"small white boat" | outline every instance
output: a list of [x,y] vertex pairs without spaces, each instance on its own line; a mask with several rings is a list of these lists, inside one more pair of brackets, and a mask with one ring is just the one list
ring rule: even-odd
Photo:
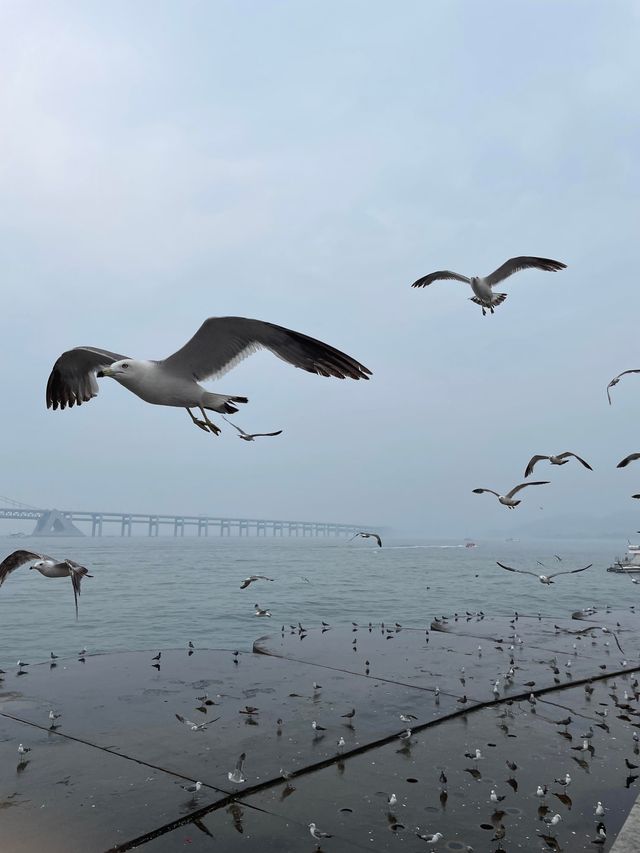
[[617,558],[612,565],[606,571],[616,573],[631,573],[640,572],[640,545],[635,545],[628,543],[627,553],[621,558]]

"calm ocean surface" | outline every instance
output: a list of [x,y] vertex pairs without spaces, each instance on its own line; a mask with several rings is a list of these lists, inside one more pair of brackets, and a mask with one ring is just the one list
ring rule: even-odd
[[[49,580],[26,568],[16,570],[0,589],[0,667],[14,666],[17,659],[35,662],[47,658],[51,649],[61,656],[74,655],[85,645],[89,652],[185,646],[190,639],[198,647],[250,650],[253,639],[299,620],[304,624],[397,621],[406,626],[426,626],[434,615],[480,609],[492,614],[537,613],[560,616],[587,605],[625,606],[640,599],[640,589],[626,577],[605,572],[615,556],[624,553],[624,544],[613,541],[481,541],[476,549],[464,549],[444,540],[440,542],[388,540],[382,550],[359,539],[350,544],[341,539],[207,538],[0,539],[0,559],[19,547],[63,557],[68,556],[87,566],[94,576],[83,583],[79,621],[75,623],[72,590],[68,580]],[[543,586],[535,578],[507,573],[495,565],[496,559],[516,567],[536,569],[535,559],[543,560],[551,571],[594,563],[593,568],[579,575],[559,577],[553,586]],[[267,574],[276,582],[257,582],[244,591],[238,585],[249,574]],[[254,617],[254,603],[272,609],[272,619]],[[563,557],[562,567],[554,558],[554,552]]]

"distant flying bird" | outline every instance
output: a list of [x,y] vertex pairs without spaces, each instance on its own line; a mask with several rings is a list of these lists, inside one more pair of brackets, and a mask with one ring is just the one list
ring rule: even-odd
[[377,533],[369,532],[358,532],[350,538],[349,542],[358,537],[365,539],[371,538],[375,539],[379,547],[382,547],[382,542],[381,538]]
[[176,713],[175,716],[178,720],[180,722],[186,726],[192,731],[203,731],[210,725],[218,720],[218,718],[198,724],[191,721]]
[[640,373],[640,369],[630,369],[624,371],[612,379],[607,386],[606,390],[609,403],[611,406],[612,402],[610,395],[610,389],[616,385],[617,385],[621,378],[625,375],[629,374]]
[[531,575],[539,579],[542,584],[551,584],[555,582],[551,578],[566,574],[580,573],[592,567],[592,563],[584,567],[573,570],[567,570],[553,573],[546,575],[531,571],[512,568],[497,561],[497,565],[506,570],[512,572]]
[[267,437],[280,435],[283,431],[282,429],[275,432],[248,434],[237,425],[223,416],[223,420],[224,420],[235,428],[239,433],[239,438],[248,442],[254,441],[256,437]]
[[567,451],[560,454],[548,456],[542,455],[534,455],[530,460],[525,470],[525,477],[530,476],[533,472],[535,465],[542,460],[547,460],[553,465],[564,465],[568,463],[570,457],[575,457],[586,469],[593,470],[591,466],[583,459],[572,452]]
[[259,580],[271,581],[273,583],[274,579],[264,576],[252,575],[242,581],[240,588],[243,589],[247,588],[250,584]]
[[507,293],[493,293],[494,286],[520,270],[531,268],[539,269],[544,271],[555,272],[566,268],[566,264],[554,260],[536,257],[524,256],[519,256],[510,259],[497,269],[485,277],[475,276],[469,278],[460,274],[446,270],[434,272],[420,278],[413,283],[411,287],[418,288],[425,287],[437,280],[454,280],[469,284],[475,295],[469,299],[482,307],[482,314],[485,315],[487,308],[493,315],[495,306],[500,305],[507,297]]
[[534,481],[517,485],[504,495],[501,495],[497,492],[493,490],[484,488],[479,488],[472,490],[474,494],[490,493],[496,496],[500,503],[510,508],[514,508],[522,502],[519,500],[514,500],[513,497],[521,490],[529,486],[548,484],[551,481]]
[[271,612],[267,609],[261,609],[257,603],[254,606],[254,615],[258,617],[271,617]]
[[23,550],[17,550],[5,558],[0,565],[0,587],[12,571],[32,561],[31,569],[35,569],[46,578],[54,578],[71,577],[75,603],[76,619],[78,618],[78,601],[81,591],[81,582],[84,577],[92,577],[86,568],[69,559],[58,561],[49,556]]
[[630,463],[640,458],[640,453],[635,452],[630,454],[619,462],[616,467],[621,468],[627,467]]
[[[185,408],[194,424],[212,434],[220,434],[220,429],[209,420],[205,410],[229,414],[237,411],[236,403],[246,403],[248,398],[209,393],[198,382],[221,376],[254,351],[264,348],[295,367],[326,377],[368,379],[372,372],[352,358],[327,344],[303,334],[263,321],[239,317],[213,317],[206,320],[192,338],[180,349],[163,361],[139,360],[94,347],[80,347],[64,352],[55,362],[47,384],[46,396],[47,408],[62,409],[87,402],[99,393],[96,378],[110,377],[150,404]],[[199,420],[191,411],[194,407],[203,415]]]

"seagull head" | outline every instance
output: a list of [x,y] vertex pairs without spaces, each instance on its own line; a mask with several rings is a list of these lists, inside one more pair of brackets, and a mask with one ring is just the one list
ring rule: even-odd
[[141,374],[142,363],[131,359],[123,359],[114,363],[109,366],[102,367],[95,375],[99,378],[108,377],[113,378],[126,385],[128,380],[134,379]]

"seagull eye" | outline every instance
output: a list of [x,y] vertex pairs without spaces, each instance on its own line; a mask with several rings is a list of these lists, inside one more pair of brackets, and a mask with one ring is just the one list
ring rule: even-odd
[[129,364],[127,363],[123,363],[122,366],[123,369],[127,369],[129,366]]

